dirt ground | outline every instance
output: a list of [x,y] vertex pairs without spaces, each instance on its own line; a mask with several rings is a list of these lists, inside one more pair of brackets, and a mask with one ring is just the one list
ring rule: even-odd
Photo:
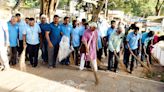
[[[96,86],[95,84],[95,80],[93,74],[93,72],[91,72],[91,69],[86,69],[82,71],[79,70],[77,66],[73,65],[73,62],[71,62],[71,64],[72,65],[68,66],[57,64],[57,67],[53,69],[49,69],[47,68],[47,64],[42,64],[40,61],[38,67],[34,68],[33,69],[27,60],[26,63],[26,72],[43,78],[54,81],[60,82],[60,83],[68,85],[75,88],[84,90],[87,92],[163,92],[164,88],[164,83],[155,81],[163,81],[163,79],[164,67],[161,66],[157,64],[153,65],[152,68],[153,72],[151,74],[149,73],[145,73],[145,69],[139,65],[137,66],[139,67],[135,67],[134,72],[131,74],[125,72],[120,69],[122,68],[119,68],[117,73],[111,72],[106,70],[107,62],[107,58],[104,58],[102,61],[100,68],[102,68],[97,72],[99,79],[100,83]],[[15,65],[17,66],[12,66],[12,68],[19,70],[19,65]],[[72,57],[71,60],[72,61]]]

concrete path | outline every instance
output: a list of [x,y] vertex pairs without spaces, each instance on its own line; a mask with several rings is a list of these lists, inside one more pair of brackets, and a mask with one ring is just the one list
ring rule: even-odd
[[51,70],[49,69],[45,66],[40,66],[36,68],[32,68],[28,64],[27,68],[27,72],[22,72],[18,70],[15,70],[19,67],[15,67],[16,69],[11,69],[7,71],[0,72],[0,92],[164,92],[164,83],[144,79],[124,74],[119,74],[111,72],[103,71],[99,71],[98,74],[100,81],[99,85],[96,86],[94,83],[95,82],[93,74],[91,71],[79,71],[77,68],[68,66],[59,66],[56,68]]

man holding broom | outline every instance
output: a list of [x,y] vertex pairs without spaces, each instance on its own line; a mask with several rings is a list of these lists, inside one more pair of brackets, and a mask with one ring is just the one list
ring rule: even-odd
[[112,66],[113,62],[112,64],[113,60],[112,61],[113,57],[114,56],[115,56],[114,69],[114,71],[115,73],[118,66],[118,62],[119,62],[117,58],[117,55],[119,58],[119,55],[121,44],[122,43],[124,34],[122,33],[124,30],[124,28],[120,26],[121,27],[118,27],[117,31],[113,32],[110,37],[109,42],[109,46],[108,47],[109,51],[108,66],[108,70],[112,71],[111,70]]
[[[133,30],[135,31],[129,33],[126,38],[126,44],[124,54],[124,63],[127,69],[129,64],[129,58],[131,53],[132,55],[130,68],[130,72],[128,73],[132,73],[133,70],[135,57],[133,57],[138,55],[138,51],[137,47],[138,48],[139,45],[137,44],[141,43],[141,39],[140,41],[141,38],[138,32],[139,30],[138,26],[137,28],[136,26]],[[142,48],[139,49],[140,51],[141,49]]]

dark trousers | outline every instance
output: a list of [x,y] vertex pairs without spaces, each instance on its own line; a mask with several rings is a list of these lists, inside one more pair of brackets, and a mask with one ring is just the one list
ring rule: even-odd
[[98,50],[97,53],[97,57],[101,62],[102,52],[102,48]]
[[74,47],[73,56],[75,65],[78,65],[79,64],[78,59],[79,53],[78,55],[79,47]]
[[107,52],[108,44],[107,46],[108,38],[106,35],[103,39],[103,44],[104,42],[103,47],[103,48],[105,56],[107,56]]
[[23,50],[23,40],[19,40],[18,53],[20,56]]
[[13,66],[14,65],[17,63],[17,47],[12,47],[10,48],[11,54],[10,62]]
[[141,55],[141,60],[142,62],[145,58],[144,48],[144,44],[142,44]]
[[48,45],[46,39],[44,39],[42,46],[42,50],[41,48],[42,52],[42,58],[44,62],[48,62],[48,52],[47,48],[48,50],[47,45]]
[[27,44],[28,51],[29,55],[30,62],[32,66],[32,67],[36,67],[38,63],[38,54],[39,48],[39,44],[35,45],[34,45]]
[[[126,49],[125,47],[124,56],[124,63],[126,67],[127,68],[128,68],[129,62],[130,53],[129,49]],[[136,60],[132,55],[130,67],[130,71],[133,71],[134,63],[135,59]],[[131,51],[135,54],[133,55],[136,55],[137,57],[138,53],[137,49]]]
[[147,53],[149,57],[149,61],[151,65],[152,64],[151,55],[151,51],[149,45],[146,49],[146,53]]
[[[115,72],[118,66],[118,60],[114,54],[114,52],[112,52],[109,50],[108,63],[108,70],[112,70],[111,69],[113,65],[113,57],[115,57],[114,68],[114,70]],[[119,52],[117,54],[119,57]]]
[[51,48],[48,48],[48,63],[49,67],[55,67],[56,65],[56,61],[59,49],[59,45],[57,45]]

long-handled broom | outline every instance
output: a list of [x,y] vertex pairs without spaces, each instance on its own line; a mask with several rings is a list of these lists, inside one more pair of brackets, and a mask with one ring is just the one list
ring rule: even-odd
[[24,48],[21,54],[19,62],[19,66],[21,71],[26,71],[26,69],[25,58],[26,48]]

